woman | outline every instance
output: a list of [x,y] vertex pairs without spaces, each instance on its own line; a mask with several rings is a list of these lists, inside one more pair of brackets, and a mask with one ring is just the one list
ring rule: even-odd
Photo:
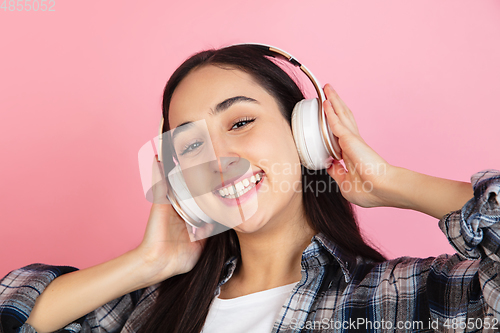
[[[500,309],[499,299],[498,226],[498,174],[494,172],[478,174],[473,178],[474,194],[470,184],[434,178],[389,165],[362,140],[351,112],[329,85],[324,88],[327,99],[323,105],[332,131],[338,137],[348,172],[336,161],[324,172],[294,168],[285,173],[284,166],[300,164],[290,126],[291,110],[303,95],[293,80],[259,48],[240,45],[195,54],[178,68],[166,85],[163,98],[164,133],[189,121],[205,120],[215,155],[222,158],[212,170],[214,174],[228,174],[241,159],[248,161],[252,171],[264,174],[258,196],[258,209],[250,218],[226,232],[194,242],[179,215],[167,204],[153,204],[143,242],[135,249],[106,263],[79,271],[71,267],[29,266],[12,272],[2,280],[0,292],[0,315],[3,332],[13,332],[21,326],[21,332],[50,332],[64,327],[71,332],[88,332],[99,329],[110,332],[246,332],[348,331],[422,331],[427,330],[454,331],[465,323],[468,330],[497,329]],[[401,258],[388,261],[362,239],[350,202],[364,207],[389,206],[418,210],[440,219],[440,227],[460,254],[423,259]],[[177,162],[181,164],[204,146],[200,143],[175,147]],[[332,177],[339,186],[333,193],[307,190],[304,184],[311,181],[328,183]],[[282,191],[272,184],[298,184],[297,188]],[[380,165],[374,172],[361,172],[366,165]],[[372,184],[356,189],[355,184]],[[155,195],[162,195],[161,186]]]

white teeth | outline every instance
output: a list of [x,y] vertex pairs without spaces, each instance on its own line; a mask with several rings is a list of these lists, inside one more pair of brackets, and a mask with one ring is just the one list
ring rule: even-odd
[[244,186],[241,181],[237,183],[236,182],[235,187],[237,192],[239,192],[243,190],[244,188]]
[[224,197],[228,199],[233,199],[241,196],[247,192],[254,187],[257,182],[261,180],[260,174],[255,174],[257,175],[253,175],[249,178],[244,179],[233,186],[229,186],[218,190],[220,196]]

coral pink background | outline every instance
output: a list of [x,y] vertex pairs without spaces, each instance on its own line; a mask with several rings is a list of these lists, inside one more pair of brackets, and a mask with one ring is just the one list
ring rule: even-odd
[[[473,173],[486,168],[500,169],[499,143],[500,39],[500,1],[440,0],[399,1],[395,0],[239,1],[67,1],[56,0],[55,12],[12,12],[0,9],[0,152],[1,156],[0,197],[0,277],[15,268],[35,262],[86,267],[108,260],[137,246],[141,240],[149,214],[150,204],[144,197],[138,169],[137,154],[140,147],[157,133],[162,89],[173,70],[189,55],[204,48],[242,42],[259,42],[274,45],[288,51],[309,67],[322,83],[330,82],[354,113],[363,138],[390,163],[435,176],[467,181]],[[358,209],[362,227],[371,240],[390,258],[405,255],[425,257],[453,251],[438,228],[436,219],[417,212],[386,208]]]

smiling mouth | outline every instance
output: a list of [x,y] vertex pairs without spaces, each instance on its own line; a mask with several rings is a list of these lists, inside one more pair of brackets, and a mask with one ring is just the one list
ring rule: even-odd
[[263,171],[261,171],[249,177],[243,179],[232,185],[225,186],[220,188],[216,189],[213,193],[225,199],[234,199],[240,197],[249,191],[257,185],[263,178],[265,174]]

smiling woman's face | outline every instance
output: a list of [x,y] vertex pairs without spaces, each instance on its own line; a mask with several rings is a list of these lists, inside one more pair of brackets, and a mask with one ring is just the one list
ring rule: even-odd
[[[195,200],[205,213],[215,220],[240,232],[254,232],[269,224],[278,225],[296,217],[294,208],[302,207],[301,178],[300,160],[295,146],[290,126],[283,116],[275,99],[248,74],[238,69],[223,69],[210,64],[194,70],[185,77],[174,91],[170,104],[168,120],[173,133],[176,128],[189,127],[184,131],[178,131],[173,142],[181,169],[186,170],[191,167],[186,182],[189,188],[196,187],[198,195]],[[241,197],[230,193],[233,189],[240,190]],[[187,122],[196,122],[191,126],[181,125]],[[234,188],[227,187],[232,183],[236,183]]]

